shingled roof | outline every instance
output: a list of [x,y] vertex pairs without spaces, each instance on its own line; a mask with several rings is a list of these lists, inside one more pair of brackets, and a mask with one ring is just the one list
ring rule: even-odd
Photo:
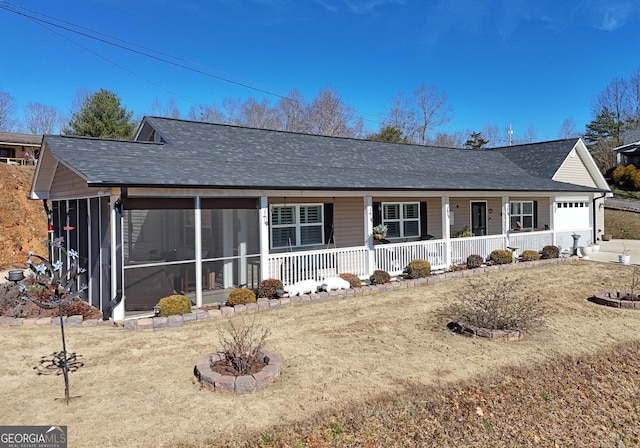
[[[142,127],[151,127],[162,139],[163,143],[123,141],[65,136],[45,136],[45,142],[52,155],[81,176],[90,187],[111,186],[182,187],[247,189],[358,190],[539,191],[600,191],[592,188],[554,181],[542,170],[533,169],[524,162],[526,156],[515,156],[516,146],[505,150],[478,151],[376,142],[355,139],[319,136],[153,117],[145,117]],[[530,152],[542,152],[549,161],[555,150],[564,150],[567,143],[550,142],[537,144]]]

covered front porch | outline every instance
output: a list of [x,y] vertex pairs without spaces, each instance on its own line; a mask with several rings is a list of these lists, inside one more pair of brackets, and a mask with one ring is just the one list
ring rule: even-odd
[[[514,248],[516,255],[527,249],[539,251],[546,245],[557,245],[561,250],[572,248],[574,234],[580,235],[580,246],[593,241],[595,199],[586,195],[577,197],[546,195],[450,195],[434,192],[395,194],[382,192],[365,196],[355,196],[353,192],[299,192],[286,197],[276,192],[260,196],[255,193],[240,197],[211,197],[196,191],[184,191],[181,197],[163,198],[146,191],[131,190],[106,198],[72,201],[54,201],[55,229],[64,232],[66,241],[99,267],[90,269],[88,300],[101,307],[121,289],[124,300],[114,311],[114,318],[123,319],[127,314],[151,311],[160,298],[173,294],[186,294],[197,306],[222,301],[233,288],[245,286],[256,290],[260,280],[277,277],[286,285],[309,279],[318,281],[348,272],[367,279],[377,268],[398,276],[412,259],[428,259],[433,270],[448,269],[451,265],[462,263],[473,253],[486,259],[494,249]],[[389,230],[385,241],[373,240],[373,227],[383,223]],[[83,228],[87,225],[100,229],[101,238],[94,243]],[[467,235],[470,230],[475,236],[461,237],[455,235]]]
[[465,263],[469,255],[479,255],[486,259],[493,250],[511,248],[518,257],[524,249],[539,251],[546,245],[556,245],[562,250],[570,250],[573,245],[573,235],[580,235],[579,241],[590,241],[592,232],[590,228],[577,229],[554,232],[555,231],[509,232],[504,234],[394,243],[375,245],[373,249],[368,246],[322,249],[274,254],[269,254],[267,258],[267,277],[279,278],[286,285],[309,279],[318,281],[345,273],[352,273],[362,278],[368,278],[377,268],[386,271],[392,275],[400,275],[412,259],[424,259],[429,261],[433,270],[447,270],[454,264]]

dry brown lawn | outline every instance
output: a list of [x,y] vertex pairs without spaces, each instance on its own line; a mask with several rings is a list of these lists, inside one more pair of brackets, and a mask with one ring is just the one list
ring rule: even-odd
[[67,348],[81,355],[86,365],[70,376],[72,396],[80,395],[67,406],[57,398],[64,396],[62,376],[37,376],[33,369],[43,355],[60,350],[59,328],[0,328],[0,385],[2,392],[0,425],[68,425],[70,446],[138,447],[201,446],[212,443],[251,441],[283,425],[304,423],[313,418],[406,390],[411,385],[439,386],[458,383],[511,365],[516,367],[542,365],[557,357],[592,353],[617,344],[640,340],[637,312],[607,308],[586,301],[595,291],[623,289],[630,281],[632,267],[580,261],[491,274],[516,278],[544,297],[551,311],[546,328],[518,342],[505,343],[465,338],[446,330],[447,319],[439,312],[464,284],[465,279],[450,280],[424,287],[270,311],[262,314],[262,323],[272,330],[267,345],[283,357],[283,374],[265,390],[250,396],[226,395],[199,388],[192,373],[197,358],[218,348],[217,328],[224,322],[222,318],[155,332],[130,332],[117,328],[68,328]]

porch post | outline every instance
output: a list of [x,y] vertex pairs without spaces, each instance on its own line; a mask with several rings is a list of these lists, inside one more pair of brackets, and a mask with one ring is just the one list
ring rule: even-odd
[[[118,251],[118,247],[121,246],[123,239],[122,234],[123,230],[122,221],[122,213],[118,211],[120,197],[116,196],[110,196],[110,231],[111,243],[110,247],[111,257],[111,297],[114,298],[118,293],[119,286],[124,290],[124,273],[122,260],[118,258],[118,255],[122,256],[122,250]],[[122,321],[125,317],[125,308],[126,294],[118,305],[113,309],[112,314],[114,321]]]
[[554,196],[550,198],[550,203],[549,205],[550,209],[549,213],[550,217],[550,227],[552,231],[552,245],[557,246],[557,241],[556,224],[555,226],[556,221],[555,216],[557,209],[557,197]]
[[443,196],[442,199],[442,235],[445,242],[445,264],[447,269],[451,266],[451,262],[452,258],[451,253],[450,226],[450,213],[449,196]]
[[259,227],[260,249],[260,277],[259,281],[269,278],[269,224],[268,201],[266,196],[260,197],[259,214]]
[[510,213],[509,196],[502,196],[502,232],[505,237],[506,244],[505,247],[509,247],[510,245],[509,237],[510,221]]
[[194,217],[195,237],[195,272],[196,304],[197,308],[202,306],[202,248],[201,209],[201,203],[200,196],[196,196],[195,201]]
[[373,242],[373,204],[371,195],[364,197],[364,212],[365,245],[367,249],[366,271],[368,276],[372,275],[375,268],[375,248]]

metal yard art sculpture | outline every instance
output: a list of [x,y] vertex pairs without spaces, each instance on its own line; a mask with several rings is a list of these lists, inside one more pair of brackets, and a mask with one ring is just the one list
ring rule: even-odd
[[[65,399],[68,406],[70,398],[68,372],[77,370],[82,364],[77,359],[78,355],[74,353],[67,353],[64,328],[63,308],[76,301],[81,300],[81,295],[88,287],[80,284],[80,277],[86,270],[79,266],[79,259],[78,254],[74,249],[67,250],[63,245],[64,238],[60,237],[48,242],[50,257],[45,257],[29,252],[26,264],[31,272],[29,276],[32,280],[30,285],[20,284],[20,291],[23,297],[44,309],[51,309],[58,308],[62,341],[62,351],[53,353],[49,359],[42,358],[41,367],[46,366],[45,370],[36,368],[40,374],[58,369],[57,374],[62,373],[65,383]],[[53,255],[56,251],[58,256],[56,261],[52,263]]]

